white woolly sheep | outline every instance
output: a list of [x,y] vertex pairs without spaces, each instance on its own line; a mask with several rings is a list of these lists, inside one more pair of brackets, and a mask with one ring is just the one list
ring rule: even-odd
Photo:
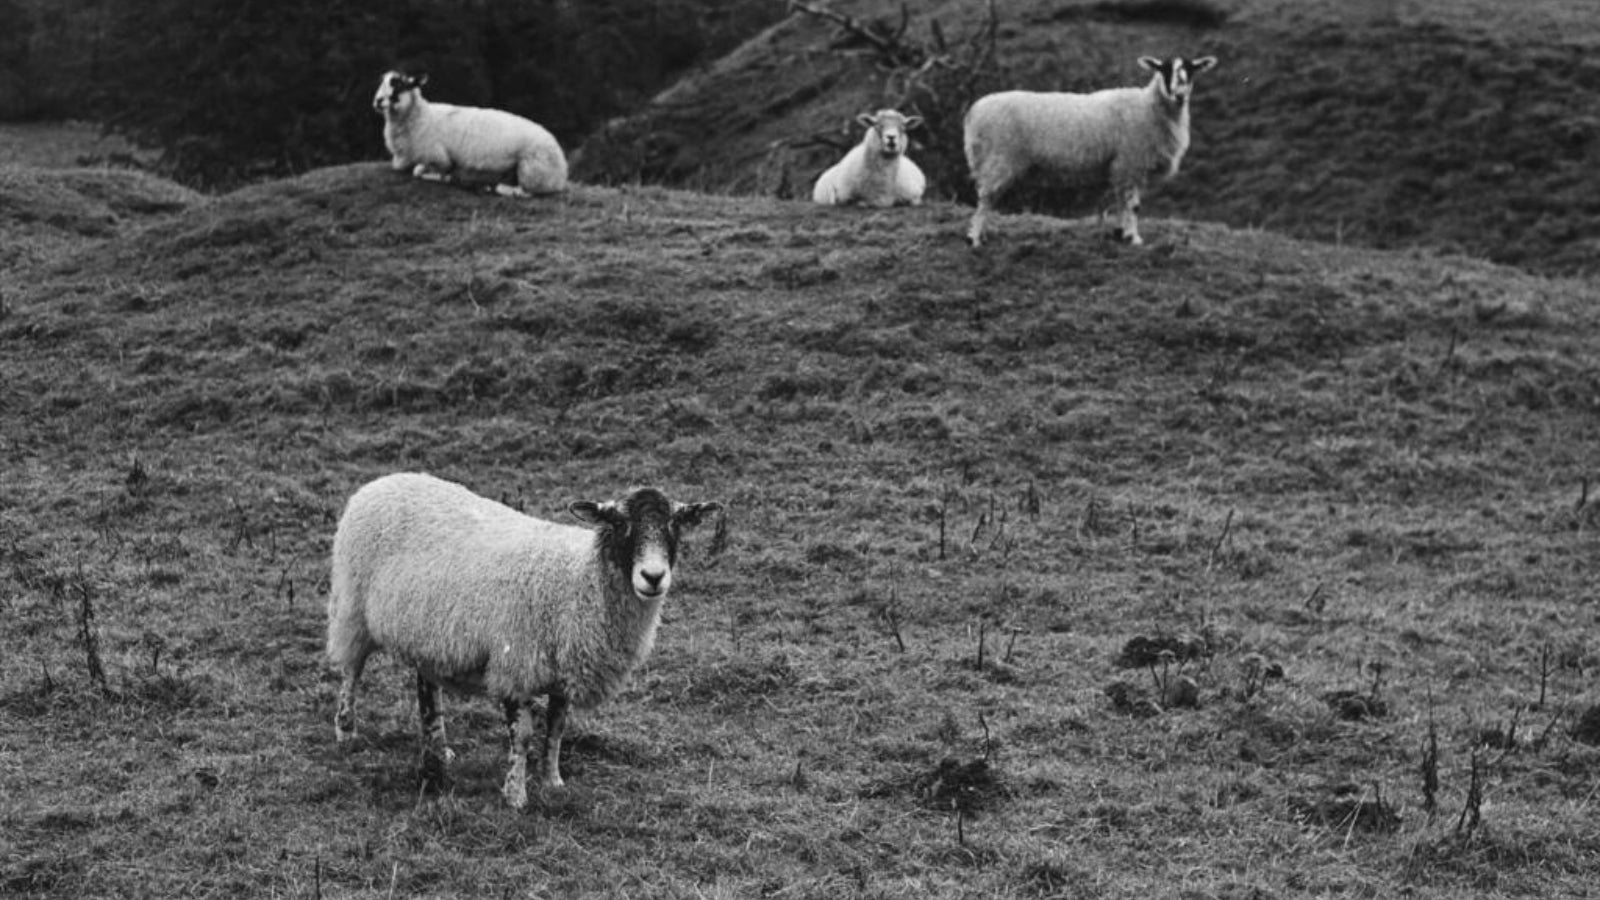
[[648,487],[613,502],[573,502],[568,511],[597,530],[539,520],[434,476],[402,472],[371,481],[351,497],[338,524],[332,554],[327,651],[331,663],[343,673],[334,725],[337,741],[343,745],[355,735],[355,689],[369,655],[384,648],[416,669],[424,783],[440,785],[450,758],[438,705],[439,686],[494,697],[501,701],[509,737],[509,767],[501,792],[514,808],[527,801],[527,757],[534,729],[532,700],[547,694],[546,733],[540,764],[542,785],[560,787],[559,752],[568,706],[591,710],[613,694],[650,651],[676,561],[680,534],[720,508],[719,503],[679,504]]
[[977,205],[967,233],[972,246],[980,246],[985,223],[998,196],[1029,170],[1043,170],[1077,183],[1108,184],[1111,200],[1120,212],[1116,235],[1134,245],[1141,244],[1136,215],[1141,193],[1153,173],[1167,178],[1176,173],[1190,141],[1189,104],[1194,76],[1213,67],[1217,59],[1208,56],[1193,60],[1139,57],[1138,64],[1155,74],[1146,87],[1115,88],[1087,94],[1011,91],[983,96],[970,107],[964,122],[964,150],[977,190]]
[[867,127],[863,140],[853,147],[842,160],[827,170],[818,178],[813,191],[814,203],[833,205],[855,203],[878,207],[889,207],[903,204],[920,205],[926,186],[926,177],[917,165],[905,155],[909,141],[905,133],[923,122],[919,116],[906,116],[892,109],[883,109],[874,114],[862,113],[856,120]]
[[516,196],[559,193],[567,187],[567,161],[558,143],[548,130],[530,120],[505,111],[428,102],[421,94],[427,75],[410,76],[391,70],[382,77],[372,105],[385,118],[384,137],[395,171],[408,171],[417,178],[475,185],[492,185],[498,193]]

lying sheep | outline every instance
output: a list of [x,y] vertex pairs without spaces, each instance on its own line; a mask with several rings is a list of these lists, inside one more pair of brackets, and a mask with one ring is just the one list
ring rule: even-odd
[[559,193],[567,188],[567,163],[561,148],[549,131],[532,121],[501,110],[430,103],[421,94],[427,75],[409,76],[392,70],[382,77],[372,105],[385,117],[384,137],[395,171],[409,171],[416,177],[432,180],[493,185],[498,193],[515,196]]
[[1135,213],[1150,174],[1175,175],[1190,141],[1189,104],[1194,76],[1213,67],[1217,60],[1210,56],[1188,61],[1178,57],[1166,62],[1150,57],[1139,57],[1138,64],[1155,75],[1146,87],[1108,89],[1088,94],[1011,91],[983,96],[969,109],[964,122],[964,149],[977,190],[977,205],[967,233],[972,246],[980,246],[985,222],[998,196],[1029,170],[1042,170],[1082,183],[1108,183],[1113,204],[1120,209],[1116,235],[1134,245],[1142,244]]
[[334,727],[341,745],[355,736],[355,689],[369,655],[384,647],[416,669],[424,781],[439,783],[450,758],[438,705],[438,687],[493,696],[501,701],[510,740],[509,765],[502,792],[513,808],[526,805],[528,753],[534,728],[532,700],[547,694],[546,734],[540,761],[542,785],[560,787],[559,752],[568,706],[589,710],[608,698],[650,651],[676,561],[680,534],[721,508],[718,503],[680,504],[652,488],[639,489],[617,502],[574,502],[568,511],[597,530],[542,521],[427,474],[389,474],[364,486],[351,497],[339,522],[333,546],[327,648],[331,663],[343,672]]
[[852,148],[841,161],[824,172],[815,183],[813,198],[817,204],[840,205],[852,203],[878,207],[889,207],[903,204],[920,205],[926,186],[926,178],[918,166],[905,155],[908,145],[907,131],[922,124],[919,116],[906,116],[891,108],[872,114],[863,113],[856,120],[868,128],[862,141]]

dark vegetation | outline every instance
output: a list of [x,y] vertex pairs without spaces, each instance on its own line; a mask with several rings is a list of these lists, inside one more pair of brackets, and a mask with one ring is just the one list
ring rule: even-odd
[[235,0],[0,0],[0,115],[94,119],[165,150],[164,170],[195,186],[218,187],[382,154],[370,101],[381,72],[397,66],[430,71],[430,96],[448,102],[505,108],[536,119],[570,147],[606,118],[633,108],[679,73],[715,58],[782,13],[779,5],[715,0],[532,0],[473,2],[454,0],[281,0],[269,3],[240,3]]

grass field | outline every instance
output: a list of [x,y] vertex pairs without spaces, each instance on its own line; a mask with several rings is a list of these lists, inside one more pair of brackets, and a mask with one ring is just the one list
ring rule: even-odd
[[[654,189],[577,188],[563,201],[513,202],[397,179],[375,163],[330,170],[140,214],[0,270],[0,478],[0,893],[23,896],[1168,897],[1582,897],[1599,866],[1594,461],[1600,403],[1600,298],[1592,281],[1537,276],[1460,257],[1318,245],[1259,231],[1149,217],[1146,249],[1108,244],[1089,223],[1007,216],[981,254],[963,246],[964,207],[868,212]],[[644,482],[728,506],[726,549],[694,536],[653,657],[615,702],[575,722],[563,761],[569,788],[536,796],[521,815],[502,806],[499,711],[483,699],[448,701],[456,780],[443,795],[419,795],[410,678],[381,658],[370,670],[363,739],[347,754],[332,742],[333,679],[321,659],[327,548],[344,498],[369,477],[425,469],[542,516]],[[1154,644],[1177,651],[1165,664],[1119,666],[1127,651]]]

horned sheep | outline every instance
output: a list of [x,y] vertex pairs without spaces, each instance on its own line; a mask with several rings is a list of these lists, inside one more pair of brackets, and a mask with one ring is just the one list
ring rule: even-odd
[[1194,76],[1215,66],[1215,57],[1164,61],[1148,56],[1138,58],[1139,66],[1154,73],[1147,86],[1108,89],[1086,94],[1009,91],[983,96],[971,106],[964,120],[964,149],[977,192],[977,205],[969,226],[968,239],[974,247],[980,245],[987,218],[1000,194],[1030,170],[1043,170],[1077,183],[1108,183],[1112,204],[1118,211],[1117,236],[1134,245],[1143,244],[1135,217],[1141,194],[1152,174],[1175,175],[1190,141],[1189,103]]
[[926,177],[919,167],[905,155],[909,142],[907,131],[922,124],[919,116],[907,116],[895,110],[885,109],[874,113],[862,113],[856,120],[867,127],[865,135],[842,159],[819,176],[813,191],[814,203],[830,205],[859,204],[877,207],[921,204],[926,187]]
[[383,648],[415,668],[422,737],[423,781],[441,783],[450,758],[438,702],[440,685],[465,693],[484,693],[501,701],[509,739],[509,768],[501,791],[513,808],[526,805],[528,752],[534,729],[532,700],[547,695],[540,777],[544,787],[562,786],[558,754],[569,707],[591,710],[612,695],[650,651],[676,565],[680,534],[720,509],[718,503],[677,504],[652,487],[639,489],[614,502],[572,502],[568,511],[595,529],[543,521],[430,475],[401,472],[369,482],[350,498],[339,522],[333,543],[326,652],[342,676],[335,719],[336,741],[345,746],[354,737],[356,688],[369,655]]
[[414,177],[473,185],[493,185],[496,191],[507,195],[554,194],[567,189],[567,163],[560,146],[548,130],[526,118],[500,110],[428,102],[420,90],[427,80],[426,74],[411,76],[392,70],[383,75],[373,101],[374,109],[384,116],[384,138],[395,171],[409,171]]

